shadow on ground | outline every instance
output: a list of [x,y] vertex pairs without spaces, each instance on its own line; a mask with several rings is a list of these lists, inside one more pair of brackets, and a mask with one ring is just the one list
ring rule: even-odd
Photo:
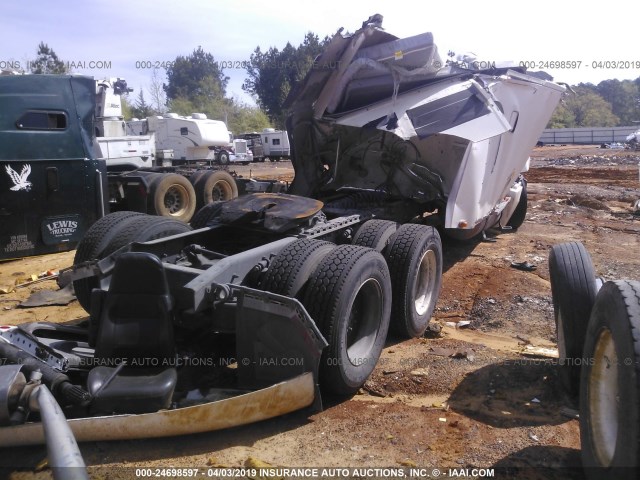
[[459,384],[451,394],[449,404],[452,410],[496,428],[507,428],[527,426],[557,425],[570,420],[560,413],[565,404],[557,377],[556,366],[550,360],[532,359],[512,359],[485,366],[468,374]]

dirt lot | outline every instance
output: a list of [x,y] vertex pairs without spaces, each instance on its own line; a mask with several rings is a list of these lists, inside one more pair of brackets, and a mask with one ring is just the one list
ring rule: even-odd
[[[640,197],[638,174],[639,153],[584,147],[539,147],[533,152],[529,183],[529,212],[523,227],[516,234],[500,233],[495,241],[469,244],[446,243],[444,283],[433,324],[442,327],[441,333],[432,332],[427,338],[402,341],[389,340],[377,369],[359,394],[349,399],[327,399],[323,413],[304,411],[246,427],[179,438],[139,441],[86,443],[80,446],[93,478],[135,478],[135,471],[125,467],[207,467],[215,464],[241,468],[250,458],[285,467],[418,467],[438,468],[447,476],[449,468],[496,468],[496,478],[581,478],[578,421],[572,417],[571,403],[561,392],[554,360],[526,353],[533,347],[556,348],[547,261],[550,247],[558,242],[581,240],[591,252],[598,275],[607,279],[640,277],[640,218],[633,215],[632,203]],[[62,322],[85,317],[76,301],[65,307],[18,308],[18,303],[35,290],[55,288],[55,282],[43,281],[0,296],[0,319],[5,325],[36,320]],[[0,263],[0,288],[15,284],[15,280],[71,264],[74,252]],[[0,455],[0,468],[8,467],[10,478],[50,478],[50,470],[33,473],[46,456],[45,447],[12,449]],[[289,163],[240,166],[237,173],[287,177],[291,172]],[[529,261],[538,268],[529,273],[511,268],[513,262]],[[460,321],[471,321],[469,326],[455,328]]]

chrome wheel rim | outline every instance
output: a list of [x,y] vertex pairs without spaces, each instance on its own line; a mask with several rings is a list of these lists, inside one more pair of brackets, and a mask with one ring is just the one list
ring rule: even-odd
[[376,359],[368,358],[377,338],[379,326],[382,322],[383,302],[382,287],[376,279],[368,279],[359,287],[350,310],[346,332],[346,349],[349,360],[353,365],[358,366],[367,361],[373,361]]
[[416,277],[413,283],[414,285],[413,289],[414,309],[419,317],[427,313],[433,301],[433,294],[436,282],[437,272],[437,267],[436,254],[432,249],[428,249],[424,253],[420,261],[419,266],[416,271]]
[[610,330],[606,329],[599,334],[594,350],[593,363],[588,381],[588,404],[593,443],[593,450],[600,465],[606,467],[612,464],[616,449],[619,425],[618,411],[619,403],[619,393],[618,376],[619,372],[618,357],[615,350],[615,345]]

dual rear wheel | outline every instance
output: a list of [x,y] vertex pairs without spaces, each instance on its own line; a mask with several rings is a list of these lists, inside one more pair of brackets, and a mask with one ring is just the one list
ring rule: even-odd
[[189,223],[196,211],[213,202],[230,200],[238,196],[238,190],[236,182],[228,172],[220,171],[201,170],[194,173],[188,178],[176,173],[148,174],[149,188],[146,210],[149,214],[162,216]]
[[354,244],[337,246],[331,243],[312,239],[301,239],[290,244],[275,257],[261,281],[261,288],[271,292],[294,297],[301,301],[329,343],[322,356],[320,370],[320,383],[323,390],[340,395],[352,394],[360,388],[372,372],[379,358],[390,327],[398,336],[417,337],[424,333],[434,309],[441,286],[442,268],[442,249],[439,235],[435,229],[417,224],[398,225],[393,222],[373,220],[364,223],[354,237]]

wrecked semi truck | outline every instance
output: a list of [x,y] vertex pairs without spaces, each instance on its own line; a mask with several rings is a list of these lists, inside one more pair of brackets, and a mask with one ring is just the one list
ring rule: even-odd
[[[8,396],[2,400],[0,446],[43,442],[41,417],[25,418],[25,412],[38,406],[19,393],[43,381],[70,417],[69,426],[79,440],[160,436],[229,427],[320,403],[320,392],[342,395],[356,393],[374,369],[389,330],[403,337],[422,336],[432,315],[442,284],[442,246],[439,231],[461,238],[471,238],[492,227],[518,228],[526,211],[526,184],[521,176],[531,150],[559,100],[564,88],[509,67],[478,70],[468,63],[442,64],[430,33],[402,40],[381,29],[381,16],[374,16],[352,35],[336,34],[304,80],[288,97],[288,122],[295,177],[288,194],[256,193],[205,206],[194,216],[190,227],[131,212],[119,212],[99,220],[81,240],[73,269],[61,276],[74,283],[79,302],[90,312],[86,324],[74,327],[32,323],[0,332],[0,354],[9,361],[0,370]],[[40,367],[49,373],[28,383],[29,375]]]

